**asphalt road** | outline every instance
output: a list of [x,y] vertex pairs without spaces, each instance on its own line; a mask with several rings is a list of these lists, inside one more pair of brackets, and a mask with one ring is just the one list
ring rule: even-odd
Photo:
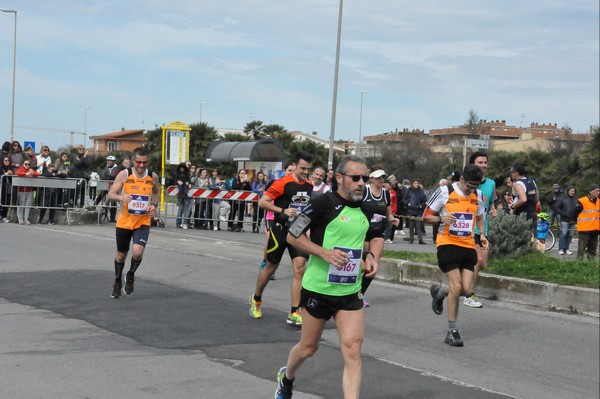
[[[0,226],[0,398],[103,398],[117,396],[127,398],[272,398],[275,373],[285,363],[289,349],[298,340],[299,330],[285,324],[292,272],[287,258],[264,293],[263,320],[249,318],[247,301],[253,290],[264,237],[260,234],[153,228],[144,260],[137,275],[135,293],[118,300],[110,299],[115,246],[113,226],[24,226],[5,224]],[[483,309],[460,308],[459,325],[466,347],[453,349],[443,343],[446,319],[431,312],[431,299],[427,290],[374,282],[367,295],[372,307],[365,309],[367,327],[364,351],[362,398],[599,398],[599,320],[584,316],[560,314],[498,302],[486,302]],[[329,321],[318,353],[303,366],[297,376],[294,398],[341,398],[341,358],[334,323]],[[432,251],[432,245],[391,244]]]

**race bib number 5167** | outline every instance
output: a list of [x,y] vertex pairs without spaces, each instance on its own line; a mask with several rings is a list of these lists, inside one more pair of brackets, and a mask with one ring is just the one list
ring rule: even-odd
[[344,265],[335,265],[331,264],[329,265],[328,282],[334,284],[352,284],[356,283],[358,275],[361,270],[360,262],[362,257],[362,250],[353,248],[334,247],[334,250],[337,249],[349,254],[350,260]]

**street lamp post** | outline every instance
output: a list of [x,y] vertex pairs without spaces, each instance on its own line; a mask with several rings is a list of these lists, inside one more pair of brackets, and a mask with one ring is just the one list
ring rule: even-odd
[[7,13],[14,13],[14,38],[13,61],[13,69],[12,92],[12,102],[11,121],[10,140],[12,143],[14,136],[14,121],[15,99],[15,91],[16,69],[16,54],[17,32],[17,10],[9,9],[0,9],[0,11]]
[[328,165],[329,169],[333,168],[333,152],[335,132],[336,112],[338,81],[339,66],[340,50],[342,23],[343,1],[344,0],[340,0],[339,4],[338,27],[337,35],[336,56],[335,66],[334,81],[334,85],[332,105],[331,127],[330,132],[329,144]]
[[360,150],[362,139],[362,125],[363,107],[363,103],[364,95],[369,93],[366,91],[361,91],[361,98],[360,113],[359,132],[359,138],[358,142],[357,155],[360,155]]

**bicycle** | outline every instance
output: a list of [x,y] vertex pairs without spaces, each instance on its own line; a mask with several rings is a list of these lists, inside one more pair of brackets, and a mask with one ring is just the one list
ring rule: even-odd
[[537,230],[537,239],[540,243],[544,245],[544,252],[549,251],[555,246],[556,242],[556,237],[554,233],[551,229],[548,223],[548,215],[545,211],[537,214],[538,219]]

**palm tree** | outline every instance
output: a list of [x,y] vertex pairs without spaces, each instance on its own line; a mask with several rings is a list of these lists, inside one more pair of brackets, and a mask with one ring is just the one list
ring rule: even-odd
[[286,128],[284,126],[277,124],[272,124],[268,125],[263,126],[263,133],[268,137],[278,138],[279,134],[284,134],[288,132]]
[[300,150],[303,150],[313,155],[313,166],[319,166],[327,165],[329,155],[328,150],[325,146],[321,145],[309,140],[305,140],[301,141],[295,141],[287,148],[284,147],[286,151],[286,155],[287,159],[292,159],[295,154]]
[[253,140],[257,141],[258,140],[259,140],[265,136],[264,129],[265,131],[265,126],[264,126],[262,121],[258,120],[253,120],[255,121],[248,122],[244,128],[244,133],[245,133],[252,136]]
[[192,162],[200,165],[205,163],[205,157],[206,151],[211,144],[219,138],[215,128],[204,122],[200,123],[190,125],[191,130],[190,135],[189,152]]

